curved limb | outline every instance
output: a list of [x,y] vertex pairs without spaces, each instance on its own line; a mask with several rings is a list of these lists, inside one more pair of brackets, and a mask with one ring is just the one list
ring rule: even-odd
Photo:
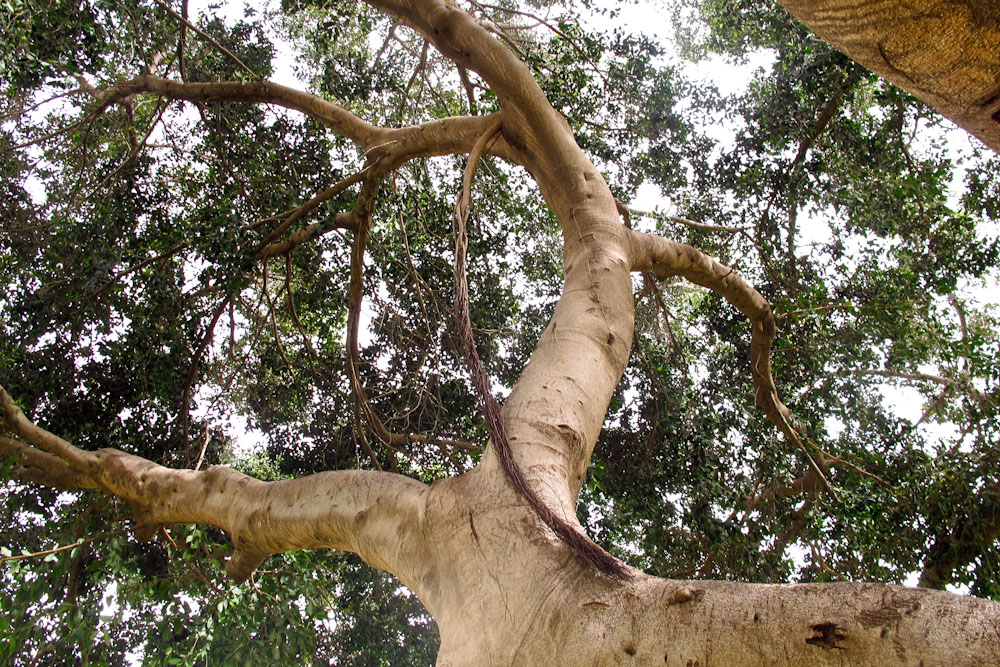
[[[240,82],[233,81],[188,83],[147,74],[110,86],[103,91],[98,107],[90,116],[95,116],[110,106],[137,94],[157,94],[169,99],[193,102],[228,101],[275,105],[304,113],[363,148],[369,162],[378,161],[380,174],[411,159],[440,155],[468,153],[481,134],[494,120],[494,114],[483,116],[459,116],[432,120],[421,124],[398,128],[385,128],[368,123],[341,106],[309,93],[268,81]],[[502,140],[491,146],[490,153],[515,161],[517,156],[509,145]]]
[[86,452],[30,422],[4,389],[0,388],[0,426],[18,439],[0,436],[0,452],[17,456],[28,480],[63,488],[98,488],[128,501],[135,513],[137,538],[151,540],[162,525],[174,523],[205,523],[227,531],[235,548],[226,565],[228,575],[244,581],[268,555],[301,549],[333,548],[357,553],[371,565],[398,575],[402,581],[413,581],[421,561],[423,512],[428,487],[412,479],[393,474],[369,471],[329,471],[293,480],[263,482],[221,465],[200,472],[167,468],[143,458],[112,449]]
[[777,330],[775,317],[766,299],[730,268],[692,246],[646,233],[628,230],[632,256],[632,271],[650,271],[659,279],[679,275],[696,284],[709,288],[727,300],[751,321],[751,369],[755,391],[755,401],[768,418],[789,441],[804,452],[824,489],[832,492],[823,471],[806,449],[798,431],[789,423],[790,411],[779,399],[770,364],[770,349]]

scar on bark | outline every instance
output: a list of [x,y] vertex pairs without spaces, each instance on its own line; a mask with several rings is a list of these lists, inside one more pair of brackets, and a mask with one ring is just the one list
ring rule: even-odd
[[664,606],[671,606],[676,604],[680,604],[688,602],[692,600],[697,596],[698,592],[686,586],[672,590],[664,599]]
[[814,645],[826,650],[845,650],[846,647],[837,644],[838,641],[842,641],[847,639],[847,633],[840,628],[833,622],[821,622],[810,627],[817,634],[805,640],[807,644]]
[[[463,178],[463,184],[453,214],[453,231],[455,243],[455,315],[461,349],[484,415],[491,441],[506,479],[516,493],[523,498],[542,522],[546,524],[579,560],[612,579],[623,580],[630,578],[629,571],[622,563],[606,552],[552,510],[528,483],[512,452],[499,405],[492,393],[491,385],[475,347],[468,307],[469,296],[466,278],[467,238],[466,225],[469,209],[471,185],[478,163],[488,144],[498,139],[501,133],[502,117],[497,117],[478,140],[470,153]],[[608,345],[614,341],[609,337]]]

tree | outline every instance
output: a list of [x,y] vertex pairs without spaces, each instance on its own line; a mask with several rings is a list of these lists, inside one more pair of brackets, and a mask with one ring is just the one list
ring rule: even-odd
[[[318,92],[306,93],[268,82],[272,52],[261,23],[202,22],[155,0],[151,5],[23,4],[7,20],[4,99],[28,127],[4,126],[5,216],[3,384],[4,448],[17,479],[74,494],[9,482],[8,529],[26,546],[75,532],[77,547],[54,553],[49,578],[8,569],[10,660],[120,661],[150,619],[125,619],[110,633],[97,626],[93,577],[140,589],[164,639],[176,639],[188,660],[233,661],[267,653],[322,659],[323,583],[290,583],[290,569],[342,567],[298,550],[336,548],[392,574],[418,596],[441,632],[437,664],[792,664],[995,663],[1000,652],[997,603],[938,591],[845,581],[921,572],[924,585],[966,582],[985,597],[996,597],[997,340],[989,313],[974,311],[958,288],[997,264],[996,240],[978,235],[977,221],[997,217],[989,159],[973,163],[962,209],[946,201],[947,158],[913,154],[904,125],[926,118],[926,109],[814,40],[784,14],[761,10],[736,28],[730,4],[702,3],[713,31],[701,49],[778,48],[775,75],[746,94],[747,131],[719,155],[678,108],[677,92],[692,85],[654,62],[655,44],[618,33],[596,37],[569,17],[549,21],[523,8],[442,2],[286,3],[287,29],[307,43]],[[741,263],[761,291],[694,245],[642,230],[626,201],[645,180],[687,197],[686,216],[661,217],[661,227]],[[920,430],[892,415],[871,379],[919,382],[929,398],[923,418],[957,424],[961,433],[932,452]],[[279,457],[241,462],[219,426],[225,402],[254,419]],[[652,577],[613,558],[585,538],[576,508],[603,513],[618,556],[674,577]],[[212,627],[244,596],[260,601],[255,630],[235,638]],[[820,253],[803,253],[797,240],[812,211],[840,215]],[[786,578],[792,542],[811,548],[796,586],[724,580]],[[703,363],[683,363],[696,335],[669,322],[676,310],[702,322]],[[788,343],[776,359],[797,414],[783,405],[770,367],[779,318]],[[248,585],[226,595],[199,555],[224,559],[227,575]],[[345,597],[387,586],[363,573],[337,581]],[[314,636],[280,644],[284,626],[304,619]],[[151,546],[136,546],[105,524],[123,521]],[[390,642],[376,662],[416,659]],[[183,606],[209,606],[204,622],[179,619]],[[168,661],[176,650],[153,638],[143,649]],[[510,388],[499,413],[487,373]],[[724,104],[708,90],[696,91],[709,114]],[[195,596],[177,594],[177,560]],[[31,583],[54,581],[50,595],[30,598]],[[105,568],[90,550],[107,545],[115,561]],[[677,276],[708,289],[693,294],[666,279]],[[469,156],[462,171],[430,156]],[[52,642],[53,627],[73,628],[70,642]],[[636,307],[632,274],[642,275],[644,301]],[[381,307],[365,327],[365,296]],[[606,167],[619,198],[582,146]],[[623,104],[607,111],[594,89]],[[454,272],[455,306],[444,300]],[[833,436],[832,416],[851,428]],[[442,249],[453,224],[456,250]],[[179,535],[177,524],[208,526]]]

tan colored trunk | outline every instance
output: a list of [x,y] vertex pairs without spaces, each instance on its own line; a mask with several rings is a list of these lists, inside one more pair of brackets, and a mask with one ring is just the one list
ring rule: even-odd
[[677,582],[636,574],[630,582],[615,582],[585,569],[557,542],[540,534],[539,523],[494,474],[482,470],[434,484],[428,495],[425,531],[433,545],[434,564],[420,580],[407,582],[420,596],[439,624],[442,641],[438,667],[485,665],[604,666],[629,665],[1000,665],[1000,614],[995,603],[933,591],[872,584],[762,585],[721,582]]

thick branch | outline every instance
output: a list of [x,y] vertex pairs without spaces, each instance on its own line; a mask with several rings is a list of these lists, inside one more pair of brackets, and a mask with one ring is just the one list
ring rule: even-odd
[[500,130],[500,118],[497,118],[494,125],[478,140],[471,153],[464,173],[462,189],[453,213],[453,228],[455,240],[455,306],[456,322],[463,354],[485,417],[493,449],[507,480],[516,492],[528,502],[538,517],[568,545],[575,555],[602,573],[617,579],[626,579],[629,573],[621,563],[602,550],[568,522],[554,512],[529,484],[513,453],[500,407],[493,394],[491,385],[475,347],[468,309],[469,298],[466,277],[466,260],[468,240],[466,228],[470,202],[472,181],[480,159],[488,143],[494,139]]
[[394,573],[404,582],[412,581],[425,556],[416,552],[423,549],[421,523],[427,486],[399,475],[367,471],[332,471],[288,481],[262,482],[222,465],[200,472],[167,468],[111,448],[88,453],[31,423],[1,388],[0,403],[4,413],[3,425],[23,439],[25,444],[0,437],[0,450],[17,455],[24,464],[42,472],[41,483],[52,470],[59,470],[41,449],[55,455],[84,477],[78,486],[98,487],[129,502],[137,516],[136,535],[141,539],[151,539],[162,525],[174,523],[206,523],[227,531],[235,549],[226,566],[227,573],[239,580],[246,579],[267,555],[300,549],[333,548],[357,553],[372,566]]
[[16,474],[22,479],[64,490],[91,488],[97,488],[97,484],[86,474],[72,468],[61,459],[45,452],[5,436],[0,436],[0,453],[9,456],[17,462]]
[[452,60],[460,67],[477,72],[497,97],[504,114],[503,136],[522,158],[516,161],[528,167],[545,190],[543,173],[564,172],[580,159],[586,160],[563,116],[556,112],[524,63],[473,17],[451,2],[444,0],[367,0],[368,4],[397,16],[420,33],[446,57]]
[[[78,449],[60,438],[38,427],[27,418],[7,392],[0,386],[0,434],[5,429],[24,442],[41,451],[52,455],[60,460],[71,469],[90,476],[97,461],[95,454]],[[21,456],[28,456],[22,452]]]
[[[312,94],[267,81],[241,82],[204,82],[186,83],[147,74],[109,87],[101,97],[101,108],[106,108],[132,95],[143,93],[158,94],[170,99],[196,102],[221,101],[273,104],[304,113],[362,147],[370,161],[379,161],[378,173],[382,173],[412,159],[430,156],[467,153],[484,130],[494,120],[493,116],[461,116],[438,119],[417,125],[400,128],[384,128],[373,125],[359,118],[345,108]],[[517,157],[508,144],[502,140],[491,146],[490,153],[517,162]]]
[[916,3],[897,0],[781,0],[782,4],[820,37],[859,63],[920,98],[995,150],[1000,151],[1000,24],[994,2],[983,0],[956,2],[949,0],[925,0]]

